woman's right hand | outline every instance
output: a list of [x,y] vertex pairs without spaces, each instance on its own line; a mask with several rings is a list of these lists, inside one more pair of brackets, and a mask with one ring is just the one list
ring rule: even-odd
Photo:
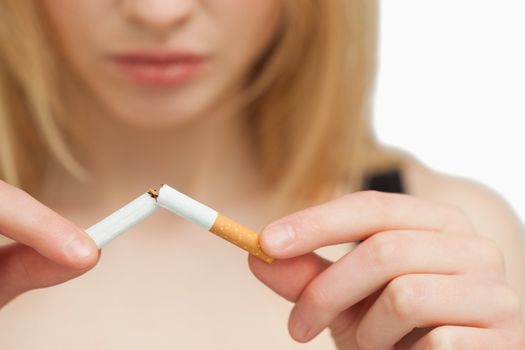
[[79,276],[96,265],[99,258],[99,251],[95,243],[87,234],[72,223],[38,201],[25,192],[0,180],[0,234],[13,239],[15,243],[0,246],[0,308],[17,296],[26,291],[58,284]]

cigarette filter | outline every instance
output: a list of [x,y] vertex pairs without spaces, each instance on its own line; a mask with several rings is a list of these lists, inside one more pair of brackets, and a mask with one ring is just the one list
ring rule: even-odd
[[259,241],[259,235],[255,232],[228,217],[176,190],[167,185],[163,185],[158,192],[157,201],[159,205],[194,223],[245,250],[268,264],[272,263],[274,259],[262,251]]
[[147,192],[137,198],[99,222],[90,227],[86,230],[87,234],[95,241],[97,247],[101,248],[129,228],[146,218],[158,209],[158,205],[152,193]]

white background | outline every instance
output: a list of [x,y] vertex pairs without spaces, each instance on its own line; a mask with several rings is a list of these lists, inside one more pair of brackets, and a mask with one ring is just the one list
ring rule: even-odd
[[474,179],[491,187],[504,196],[524,220],[525,212],[525,0],[381,0],[380,63],[375,102],[375,125],[379,138],[385,143],[408,150],[418,158],[434,169]]

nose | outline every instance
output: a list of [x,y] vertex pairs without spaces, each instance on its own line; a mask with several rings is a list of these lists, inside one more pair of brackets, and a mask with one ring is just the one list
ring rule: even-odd
[[123,0],[121,3],[121,10],[123,14],[127,19],[153,29],[162,30],[166,30],[181,24],[188,20],[194,12],[197,0]]

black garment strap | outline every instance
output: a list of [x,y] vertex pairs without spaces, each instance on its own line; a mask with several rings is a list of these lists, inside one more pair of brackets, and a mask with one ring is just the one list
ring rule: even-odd
[[[405,193],[405,190],[402,178],[402,174],[399,169],[395,168],[390,170],[368,176],[364,178],[363,185],[363,190],[372,190],[393,193]],[[358,241],[357,244],[364,242],[362,241]]]
[[398,169],[392,169],[378,174],[374,174],[365,178],[363,186],[363,190],[371,190],[394,193],[405,193],[405,188],[403,183],[401,171]]

